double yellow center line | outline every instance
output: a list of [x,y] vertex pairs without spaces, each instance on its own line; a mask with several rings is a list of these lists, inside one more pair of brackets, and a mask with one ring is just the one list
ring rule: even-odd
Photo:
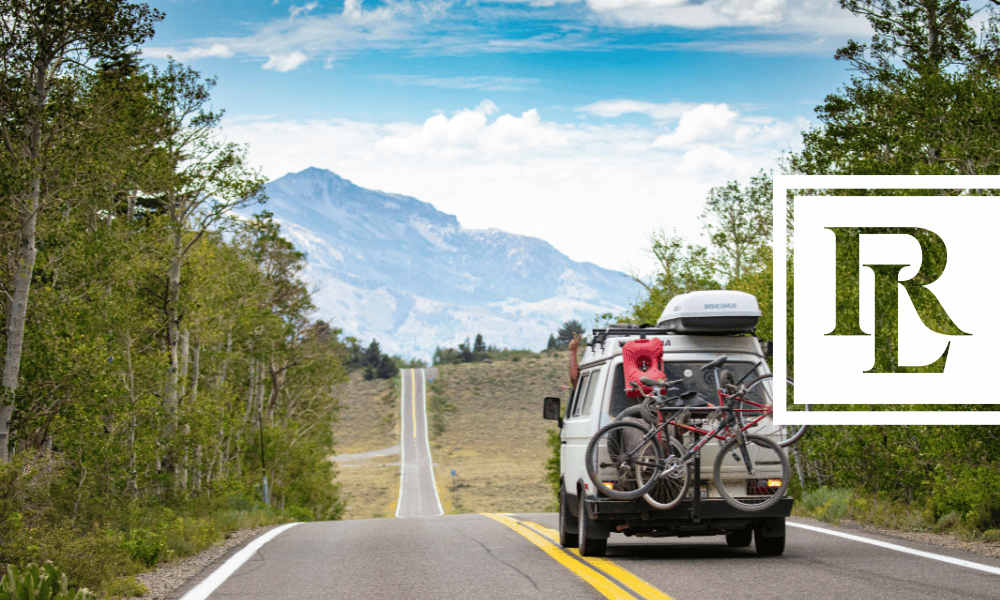
[[507,515],[488,513],[480,514],[497,521],[515,531],[593,587],[607,598],[626,600],[673,600],[668,595],[635,575],[606,559],[591,557],[581,557],[577,549],[566,549],[558,545],[558,532],[532,522],[519,520]]

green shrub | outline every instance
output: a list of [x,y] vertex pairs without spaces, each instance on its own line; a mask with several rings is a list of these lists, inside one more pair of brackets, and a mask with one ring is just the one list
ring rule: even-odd
[[148,588],[143,584],[137,581],[134,576],[115,578],[105,585],[102,590],[105,596],[125,598],[126,597],[139,597],[144,596],[149,593]]
[[992,529],[984,532],[981,539],[985,542],[992,542],[990,543],[1000,542],[1000,529]]
[[21,573],[13,565],[8,565],[6,574],[0,581],[0,600],[85,600],[94,597],[87,589],[70,590],[67,585],[67,577],[50,563],[45,563],[41,568],[34,564],[29,564]]
[[808,515],[820,520],[834,524],[839,524],[840,519],[848,513],[853,495],[852,491],[825,487],[821,487],[815,490],[803,492],[800,505],[800,509]]
[[283,510],[285,515],[295,521],[309,522],[315,519],[313,512],[311,510],[297,506],[290,506]]
[[129,533],[129,538],[122,543],[123,548],[128,552],[131,558],[148,567],[155,565],[157,561],[163,553],[166,548],[165,544],[161,536],[145,529],[132,529]]

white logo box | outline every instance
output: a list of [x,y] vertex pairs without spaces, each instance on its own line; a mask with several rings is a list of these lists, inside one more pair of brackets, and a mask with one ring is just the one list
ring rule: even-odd
[[[997,286],[993,274],[997,243],[996,217],[1000,212],[998,198],[990,196],[888,196],[836,197],[796,196],[794,200],[795,342],[795,402],[819,405],[811,412],[788,411],[785,406],[786,355],[780,349],[787,338],[786,265],[781,253],[786,237],[785,213],[787,190],[875,189],[1000,189],[1000,176],[836,176],[774,175],[774,338],[779,346],[773,358],[775,405],[774,417],[777,424],[886,425],[921,424],[934,425],[1000,425],[1000,411],[822,411],[823,404],[1000,404],[999,386],[990,384],[996,353],[987,351],[1000,336],[1000,316],[992,306]],[[834,328],[835,248],[833,232],[824,228],[833,227],[922,227],[937,233],[948,247],[948,263],[941,277],[929,287],[956,325],[971,336],[944,336],[928,330],[920,321],[905,291],[899,286],[899,361],[901,365],[924,365],[940,356],[949,340],[951,344],[944,374],[864,374],[874,361],[873,336],[826,336]],[[904,235],[862,235],[861,240],[861,264],[910,264],[900,272],[900,279],[908,279],[920,266],[920,249],[915,239]],[[872,335],[874,315],[872,270],[860,267],[861,330]]]

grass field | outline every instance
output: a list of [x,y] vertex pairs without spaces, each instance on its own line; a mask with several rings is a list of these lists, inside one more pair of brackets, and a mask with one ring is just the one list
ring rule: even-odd
[[[440,366],[437,379],[428,386],[428,417],[436,482],[443,508],[447,514],[516,511],[554,511],[552,492],[545,480],[545,463],[549,454],[545,431],[556,428],[555,422],[541,419],[542,398],[549,395],[567,398],[560,386],[568,384],[566,351],[524,356],[511,360]],[[339,389],[340,419],[335,435],[337,456],[382,449],[399,443],[399,393],[398,380],[364,381],[358,371]],[[345,462],[338,466],[337,478],[347,503],[344,519],[393,517],[399,489],[399,455],[392,455]]]
[[[360,370],[351,374],[351,380],[338,388],[338,400],[341,405],[339,416],[340,421],[335,428],[335,449],[338,456],[382,449],[397,444],[399,437],[399,398],[398,379],[364,381]],[[399,454],[346,462],[337,466],[336,481],[341,484],[341,495],[347,502],[344,519],[357,519],[394,517],[399,491]]]
[[[432,426],[431,446],[438,490],[446,513],[504,512],[509,511],[529,512],[555,510],[550,486],[545,482],[545,465],[549,452],[546,442],[546,430],[556,428],[555,422],[542,419],[542,399],[548,395],[566,397],[560,386],[568,383],[567,367],[568,353],[560,352],[527,356],[515,361],[497,361],[489,363],[469,363],[439,367],[439,378],[428,388],[428,405],[445,404],[455,408],[444,414],[444,431],[435,436]],[[431,396],[445,399],[445,403],[435,402]],[[429,414],[429,421],[433,424],[435,418]],[[453,469],[458,476],[449,475]]]

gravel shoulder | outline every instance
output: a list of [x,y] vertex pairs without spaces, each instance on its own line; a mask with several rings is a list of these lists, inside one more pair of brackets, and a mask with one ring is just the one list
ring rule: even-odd
[[[255,538],[278,525],[245,529],[230,532],[225,540],[195,555],[157,565],[155,569],[135,576],[137,581],[145,585],[148,592],[141,600],[174,600],[181,597],[189,589],[208,576],[226,560]],[[122,600],[139,600],[134,597]]]
[[1000,559],[1000,542],[986,542],[979,540],[964,540],[949,534],[938,534],[930,532],[893,530],[859,523],[848,519],[842,519],[840,527],[857,531],[875,533],[883,535],[952,549],[956,549]]

